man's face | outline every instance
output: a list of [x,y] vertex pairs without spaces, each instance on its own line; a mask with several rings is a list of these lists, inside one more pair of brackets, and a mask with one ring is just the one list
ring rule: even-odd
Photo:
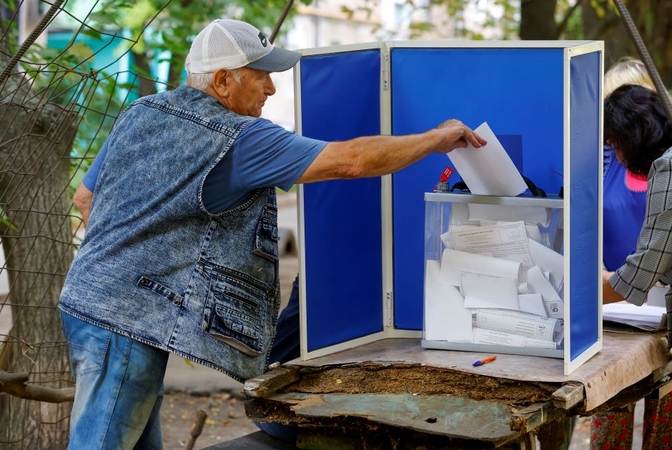
[[233,73],[229,73],[227,83],[229,90],[229,94],[227,97],[227,107],[232,111],[244,116],[260,117],[264,105],[267,98],[277,92],[268,72],[261,71],[244,67],[238,71],[240,82],[237,81]]

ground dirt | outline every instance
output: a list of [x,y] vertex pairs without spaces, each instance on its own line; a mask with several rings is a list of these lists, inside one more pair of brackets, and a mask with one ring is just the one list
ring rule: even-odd
[[161,419],[163,435],[164,450],[173,450],[184,449],[191,439],[191,431],[200,410],[207,414],[201,433],[195,440],[194,449],[201,449],[237,438],[244,435],[259,430],[245,414],[243,400],[240,394],[235,393],[223,392],[206,395],[194,395],[183,392],[170,392],[165,395],[163,406],[161,410]]

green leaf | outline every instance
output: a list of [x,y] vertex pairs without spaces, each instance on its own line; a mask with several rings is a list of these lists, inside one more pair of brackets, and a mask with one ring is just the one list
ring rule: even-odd
[[77,42],[68,47],[68,52],[70,57],[74,57],[78,60],[86,60],[90,58],[94,55],[94,50],[86,44],[82,42]]

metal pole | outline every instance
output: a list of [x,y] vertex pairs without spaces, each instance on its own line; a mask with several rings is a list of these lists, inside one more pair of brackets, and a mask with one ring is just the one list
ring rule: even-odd
[[270,42],[273,43],[287,15],[293,4],[293,0],[288,0],[274,29],[269,39]]
[[4,83],[19,61],[33,44],[51,21],[56,12],[61,9],[61,7],[65,0],[56,0],[52,5],[44,16],[43,16],[38,24],[28,37],[0,75],[0,87]]
[[652,80],[670,120],[672,123],[672,101],[664,85],[649,53],[631,17],[627,8],[624,4],[622,0],[614,0],[626,27],[637,48],[639,54]]

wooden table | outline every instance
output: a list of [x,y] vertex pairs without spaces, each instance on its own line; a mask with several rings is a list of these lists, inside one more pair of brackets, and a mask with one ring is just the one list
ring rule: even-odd
[[535,449],[537,437],[543,449],[559,450],[568,439],[572,417],[621,408],[645,397],[661,398],[667,395],[672,368],[663,333],[615,333],[605,332],[602,350],[569,376],[563,375],[562,360],[516,355],[498,355],[496,362],[473,368],[472,363],[485,355],[478,353],[423,349],[419,339],[387,339],[308,361],[295,360],[245,383],[244,390],[250,399],[246,405],[246,414],[255,420],[277,422],[299,426],[299,448],[370,449],[405,449],[494,448]]

